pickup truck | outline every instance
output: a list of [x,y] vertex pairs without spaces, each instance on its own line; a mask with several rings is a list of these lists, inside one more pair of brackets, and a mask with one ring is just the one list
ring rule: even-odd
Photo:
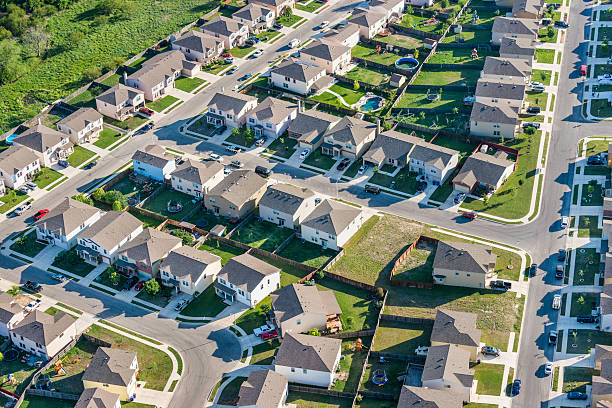
[[563,279],[564,275],[564,264],[559,264],[556,266],[555,277],[557,279]]
[[548,341],[549,345],[555,345],[557,341],[558,334],[556,330],[551,330],[549,334],[549,338]]
[[260,327],[254,329],[254,334],[259,337],[260,336],[261,336],[265,333],[269,332],[275,329],[276,328],[272,325],[267,325],[267,324]]
[[494,281],[491,281],[490,286],[493,289],[500,289],[507,290],[511,288],[511,282],[506,282],[502,280],[498,280]]

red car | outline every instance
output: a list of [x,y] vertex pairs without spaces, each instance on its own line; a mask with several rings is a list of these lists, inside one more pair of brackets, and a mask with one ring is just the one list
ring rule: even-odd
[[586,76],[587,74],[587,65],[581,65],[580,70],[580,76]]
[[47,214],[49,213],[49,210],[47,209],[41,209],[43,210],[39,210],[34,216],[34,219],[37,220],[39,220]]
[[233,56],[228,52],[225,52],[221,54],[222,59],[223,58],[228,58]]
[[261,334],[263,335],[261,336],[262,340],[269,340],[278,337],[278,334],[276,330],[274,330],[272,331]]
[[138,292],[139,291],[143,288],[145,281],[140,281],[135,285],[134,290]]
[[474,212],[463,212],[461,216],[469,219],[475,219],[477,218],[477,214]]
[[152,110],[146,107],[141,107],[140,109],[139,107],[139,112],[150,116],[154,114],[155,112]]

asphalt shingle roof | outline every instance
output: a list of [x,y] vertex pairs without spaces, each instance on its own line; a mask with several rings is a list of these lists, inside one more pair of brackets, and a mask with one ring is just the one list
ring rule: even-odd
[[49,231],[60,236],[65,236],[79,228],[86,221],[100,211],[98,208],[91,206],[68,197],[55,207],[43,218],[35,223],[39,229]]
[[335,142],[346,143],[350,143],[355,146],[358,146],[369,138],[373,140],[372,136],[376,133],[377,125],[360,119],[348,116],[345,116],[328,131],[325,137],[332,137]]
[[305,200],[315,195],[314,192],[306,188],[301,188],[287,184],[277,184],[269,186],[259,202],[259,207],[264,206],[286,214],[295,214]]
[[18,144],[29,148],[37,152],[42,153],[46,152],[49,149],[61,143],[61,141],[68,138],[68,136],[58,131],[49,128],[43,125],[38,124],[24,132],[14,139],[13,141]]
[[152,265],[163,258],[173,249],[178,245],[182,244],[181,238],[169,234],[150,227],[143,231],[136,237],[123,246],[118,253],[121,256],[126,256],[131,259],[148,265]]
[[317,206],[303,221],[302,225],[330,234],[337,235],[343,231],[356,219],[361,216],[361,209],[345,204],[339,202],[335,200],[326,199]]
[[433,346],[429,347],[422,375],[422,381],[439,380],[444,380],[454,382],[459,382],[466,387],[471,387],[473,381],[474,371],[469,369],[470,352],[454,344]]
[[260,18],[269,14],[272,10],[257,4],[250,3],[245,6],[234,13],[232,15],[233,18],[240,18],[248,21],[255,22]]
[[162,262],[161,268],[169,272],[178,278],[184,280],[194,283],[198,281],[207,267],[216,262],[220,262],[221,258],[207,251],[198,249],[188,246],[182,246],[172,250]]
[[517,124],[520,106],[520,100],[511,100],[500,100],[496,102],[491,101],[485,102],[475,102],[472,108],[470,119],[472,121],[488,123],[492,123]]
[[532,69],[531,65],[528,59],[522,58],[505,58],[487,56],[485,59],[485,63],[482,70],[483,75],[509,76],[518,77],[526,77],[530,76]]
[[481,330],[476,328],[477,314],[439,309],[437,311],[431,336],[431,341],[459,345],[474,347],[479,347],[481,335]]
[[475,95],[479,97],[502,99],[523,100],[526,86],[523,80],[519,79],[492,79],[482,78],[478,80]]
[[59,121],[58,124],[64,124],[74,130],[78,132],[84,129],[90,124],[102,119],[102,115],[96,110],[88,107],[89,108],[81,108],[64,118]]
[[6,293],[0,290],[0,323],[6,324],[12,319],[14,315],[22,311],[22,307],[14,301],[13,297]]
[[285,398],[285,392],[288,386],[288,381],[286,377],[271,370],[259,370],[257,371],[251,371],[246,381],[240,387],[239,394],[238,406],[255,406],[259,408],[278,408]]
[[129,100],[133,99],[139,94],[144,94],[143,92],[131,87],[121,84],[117,84],[96,97],[96,99],[114,106],[118,106],[124,103]]
[[174,156],[166,152],[166,151],[162,146],[156,145],[149,145],[138,150],[132,155],[132,159],[158,168],[162,168],[169,162],[175,160]]
[[274,361],[275,365],[330,373],[334,372],[336,359],[341,349],[342,340],[325,337],[299,334],[286,333]]
[[250,170],[237,170],[228,175],[209,191],[206,195],[207,198],[217,196],[222,197],[239,208],[258,191],[268,185],[266,180]]
[[351,23],[368,28],[373,26],[377,23],[386,18],[386,14],[381,12],[356,8],[353,14],[349,21]]
[[236,117],[248,103],[258,100],[256,97],[236,92],[217,92],[207,105],[209,109],[213,108],[223,112],[231,113]]
[[281,323],[304,313],[328,315],[341,314],[342,312],[338,304],[333,291],[322,291],[313,285],[306,285],[294,283],[277,290],[271,294],[271,302],[275,317]]
[[250,292],[257,287],[265,277],[276,273],[280,273],[280,269],[248,254],[246,253],[232,258],[227,262],[217,276],[231,283],[236,287],[242,289],[246,292]]
[[201,26],[201,30],[204,30],[212,32],[228,37],[232,34],[238,32],[244,25],[244,24],[232,19],[219,15],[205,23]]
[[531,58],[535,55],[535,51],[536,47],[535,40],[530,40],[523,38],[515,38],[505,37],[501,40],[500,49],[500,55],[520,55],[526,58]]
[[315,64],[290,58],[283,61],[271,70],[271,72],[282,76],[291,78],[301,82],[308,82],[325,71],[325,68]]
[[323,135],[334,123],[338,122],[342,118],[323,112],[311,110],[306,112],[299,112],[294,120],[290,124],[288,128],[289,132],[300,135],[300,140],[311,141]]
[[206,53],[210,50],[216,50],[222,42],[222,41],[211,36],[197,31],[190,30],[174,41],[173,44],[187,49],[201,53]]
[[202,185],[208,181],[211,178],[220,172],[225,168],[222,164],[215,161],[201,162],[188,159],[185,163],[172,172],[171,176],[183,179],[196,184]]
[[123,386],[127,386],[137,370],[130,367],[136,357],[136,352],[105,347],[99,347],[94,355],[87,368],[84,372],[82,378],[84,381],[88,381]]
[[26,166],[38,160],[38,156],[30,149],[24,146],[10,146],[10,147],[1,152],[0,153],[0,169],[1,169],[7,172],[11,175],[23,170]]
[[116,246],[126,237],[140,226],[142,225],[142,222],[128,212],[122,211],[109,211],[102,215],[100,219],[81,233],[79,239],[88,239],[93,241],[104,248],[110,250]]
[[272,97],[267,97],[252,110],[248,114],[249,117],[253,117],[260,121],[266,121],[275,125],[279,124],[288,118],[292,114],[297,111],[298,107],[296,103],[283,100]]
[[35,309],[22,320],[17,323],[13,328],[13,332],[18,335],[28,339],[36,343],[47,346],[74,323],[75,319],[71,316],[63,312],[59,312],[54,316]]
[[457,242],[439,241],[434,259],[433,266],[434,270],[438,268],[450,270],[456,270],[469,272],[486,274],[489,270],[489,265],[495,264],[497,257],[492,251],[492,247],[476,244]]
[[494,18],[492,30],[495,33],[510,34],[533,35],[534,40],[539,28],[537,20],[525,18],[518,18],[498,16]]
[[492,185],[497,185],[505,170],[510,166],[514,166],[515,163],[506,159],[480,152],[476,152],[467,158],[461,169],[452,181],[472,187],[476,182]]
[[180,50],[173,50],[164,52],[153,57],[143,63],[143,67],[127,77],[131,79],[136,79],[145,84],[151,87],[161,83],[167,78],[174,75],[175,72],[183,69],[184,63],[188,63],[184,55]]
[[452,389],[437,389],[404,385],[402,388],[398,403],[397,408],[463,408],[463,398]]
[[300,54],[310,55],[330,62],[334,61],[338,58],[350,52],[351,48],[332,41],[327,41],[316,39],[308,45],[300,50]]
[[119,400],[119,395],[107,391],[99,388],[88,388],[83,391],[74,408],[115,408],[117,403]]

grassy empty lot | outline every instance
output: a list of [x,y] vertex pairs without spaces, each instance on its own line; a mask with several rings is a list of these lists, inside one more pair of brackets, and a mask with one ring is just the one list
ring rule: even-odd
[[221,257],[221,262],[223,266],[227,261],[235,256],[243,254],[245,252],[243,249],[228,245],[220,242],[216,240],[207,240],[206,242],[197,248],[200,250],[207,250],[213,254]]
[[253,247],[258,248],[272,252],[294,232],[293,230],[286,228],[280,227],[273,223],[261,220],[257,217],[254,217],[230,236],[235,240]]
[[336,161],[332,156],[323,155],[321,152],[321,149],[316,149],[309,154],[303,162],[305,164],[311,166],[320,168],[324,170],[328,170],[332,168]]
[[183,91],[191,93],[192,92],[206,82],[206,81],[200,78],[196,77],[191,78],[187,77],[181,77],[175,81],[175,87]]
[[[427,93],[422,91],[406,91],[395,107],[402,108],[422,108],[453,109],[454,107],[461,108],[462,106],[462,101],[465,95],[463,92],[445,91],[435,100],[427,100]],[[434,94],[438,94],[438,89],[432,86],[431,93]]]
[[385,65],[393,65],[399,57],[398,55],[385,51],[378,53],[374,47],[367,46],[359,44],[352,48],[351,53],[352,57],[356,58],[361,59],[369,60],[375,62]]
[[105,149],[114,143],[118,141],[122,137],[121,133],[107,127],[104,127],[98,138],[93,144],[100,148]]
[[534,69],[532,72],[531,76],[531,80],[536,82],[540,82],[545,85],[550,85],[551,83],[552,71],[550,70],[544,70]]
[[568,366],[563,368],[563,392],[565,393],[573,391],[586,393],[586,385],[592,385],[592,376],[598,375],[598,371],[587,367],[578,367]]
[[382,71],[372,67],[367,67],[357,66],[343,76],[355,80],[368,83],[377,86],[382,84],[388,82],[390,77],[388,73]]
[[475,372],[474,375],[474,379],[478,381],[477,388],[477,393],[484,395],[500,395],[503,379],[504,365],[485,363],[479,363],[474,368]]
[[419,242],[416,247],[412,250],[402,266],[393,276],[394,279],[399,280],[417,282],[432,282],[433,261],[435,256],[436,250],[436,246],[425,242]]
[[597,306],[599,295],[598,293],[585,293],[573,292],[571,296],[571,300],[570,317],[575,317],[579,315],[590,315],[592,310]]
[[539,63],[553,64],[556,51],[555,50],[547,49],[536,49],[535,54],[536,61]]
[[295,150],[297,144],[297,140],[286,136],[281,136],[272,142],[268,148],[268,152],[278,157],[287,158],[291,157]]
[[85,162],[95,156],[95,153],[81,146],[76,145],[78,146],[74,146],[74,151],[67,159],[68,163],[73,167],[77,168]]
[[313,267],[319,268],[323,266],[331,259],[336,256],[337,252],[328,248],[324,249],[319,245],[294,237],[286,247],[278,253],[278,255]]
[[491,54],[485,49],[478,51],[478,58],[472,58],[472,49],[466,48],[462,48],[442,49],[438,48],[433,56],[429,59],[428,63],[455,64],[484,64],[485,57]]
[[413,83],[415,85],[430,85],[434,86],[453,85],[464,85],[474,87],[480,75],[480,71],[471,69],[455,70],[443,70],[429,69],[423,68]]
[[600,238],[602,235],[602,230],[598,228],[599,216],[594,216],[582,215],[579,216],[578,229],[578,237],[585,238],[590,238],[588,237],[596,238]]
[[[164,190],[151,199],[147,200],[143,208],[169,218],[176,220],[180,220],[194,208],[198,203],[192,203],[193,197],[184,193],[169,189]],[[183,209],[177,213],[168,212],[167,205],[170,200],[174,202],[178,201],[183,204]]]
[[168,108],[171,105],[178,101],[179,101],[179,99],[171,95],[166,95],[166,96],[153,102],[149,102],[147,105],[149,108],[156,112],[161,112]]
[[388,36],[384,36],[376,35],[374,39],[391,45],[398,46],[410,49],[415,49],[420,48],[423,44],[423,40],[417,36],[413,36],[406,34],[395,33]]
[[64,176],[59,172],[54,170],[48,167],[42,167],[40,172],[35,174],[32,181],[40,188],[42,189],[48,186],[53,183],[59,179]]
[[274,339],[269,341],[259,344],[253,347],[253,351],[252,356],[250,362],[251,365],[271,365],[273,361],[275,352],[280,345],[279,339]]
[[612,345],[612,337],[607,333],[598,330],[588,329],[569,329],[568,334],[567,347],[566,352],[572,354],[587,354],[596,344],[605,345]]
[[398,354],[403,354],[412,355],[418,346],[430,346],[431,327],[422,325],[417,325],[408,323],[391,321],[381,321],[377,333],[372,349],[376,351]]

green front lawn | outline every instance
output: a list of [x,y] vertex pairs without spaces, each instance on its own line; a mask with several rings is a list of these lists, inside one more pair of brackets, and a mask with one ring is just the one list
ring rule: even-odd
[[589,353],[591,349],[595,347],[596,344],[603,345],[612,345],[612,337],[608,333],[592,329],[569,329],[568,334],[567,347],[566,352],[570,354],[585,354]]
[[574,278],[573,285],[595,285],[594,278],[595,274],[599,273],[600,255],[595,248],[579,248],[573,251],[575,254],[575,259]]
[[155,278],[158,282],[160,289],[158,293],[154,295],[149,294],[146,290],[142,290],[137,294],[136,298],[150,303],[162,308],[166,307],[169,303],[172,297],[175,293],[174,288],[163,285],[160,278]]
[[149,102],[146,106],[156,112],[161,112],[168,108],[171,105],[179,101],[179,99],[171,95],[166,95],[166,96],[153,102]]
[[599,216],[591,216],[583,215],[579,216],[578,229],[578,238],[600,238],[602,235],[602,230],[598,226]]
[[211,285],[187,305],[181,312],[181,315],[193,317],[214,317],[216,316],[227,307],[219,296],[215,292],[214,286]]
[[[180,220],[187,214],[192,211],[193,208],[198,205],[198,202],[191,202],[196,199],[190,195],[170,189],[166,189],[148,200],[143,206],[143,208],[171,219]],[[168,211],[167,206],[170,201],[175,202],[180,202],[184,208],[179,213],[172,213]]]
[[290,27],[299,22],[305,19],[295,14],[282,14],[282,15],[277,18],[276,17],[276,22],[281,24],[286,27]]
[[385,65],[393,65],[399,57],[398,55],[385,51],[381,51],[379,54],[376,49],[372,47],[360,44],[358,44],[352,48],[351,53],[352,57],[360,59],[363,59],[379,63]]
[[31,258],[36,257],[47,245],[37,242],[37,237],[36,232],[32,232],[27,234],[23,235],[14,242],[9,248],[14,251],[22,254]]
[[218,404],[223,405],[234,405],[238,402],[239,391],[241,386],[247,379],[247,377],[236,377],[229,382],[223,389],[220,395],[218,400]]
[[485,363],[479,363],[474,368],[474,380],[478,380],[477,389],[477,393],[481,395],[500,395],[503,379],[504,365]]
[[597,183],[595,180],[593,180],[587,184],[582,184],[581,206],[603,206],[603,196],[602,185]]
[[313,13],[326,4],[324,2],[320,2],[316,0],[313,0],[308,3],[309,4],[303,5],[299,3],[296,3],[296,8],[303,11],[311,13]]
[[389,73],[377,69],[373,67],[367,67],[357,66],[347,73],[344,76],[350,79],[356,80],[377,86],[387,82],[390,78]]
[[181,77],[175,81],[175,87],[185,92],[191,93],[192,92],[206,82],[206,81],[200,78],[196,77],[191,78],[187,77]]
[[29,198],[28,195],[18,190],[13,190],[6,188],[7,193],[5,195],[0,197],[0,202],[2,203],[0,206],[0,213],[6,213],[7,211],[21,203],[23,201]]
[[238,230],[231,235],[232,239],[250,246],[271,252],[272,252],[294,232],[293,230],[286,228],[280,227],[273,223],[261,220],[257,217],[254,217]]
[[274,40],[277,36],[281,34],[281,31],[268,30],[260,33],[257,36],[261,41],[266,42],[270,42]]
[[438,93],[438,89],[434,88],[431,89],[431,95],[438,95],[437,100],[431,100],[427,98],[427,92],[421,91],[406,91],[396,105],[397,108],[426,108],[431,109],[435,108],[440,109],[451,109],[456,108],[461,109],[463,99],[466,95],[465,93],[452,91],[443,91],[441,95]]
[[557,41],[558,34],[559,30],[555,29],[551,30],[550,32],[547,28],[539,29],[538,36],[540,40],[540,41],[550,43],[556,43]]
[[544,70],[534,69],[532,72],[531,77],[531,81],[540,82],[545,85],[550,85],[552,75],[552,71],[550,70]]
[[423,68],[413,83],[413,85],[431,85],[431,87],[449,85],[462,85],[475,87],[477,81],[480,76],[480,71],[471,69],[455,70],[440,70]]
[[225,139],[225,143],[226,142],[238,145],[247,148],[249,148],[254,145],[255,141],[255,137],[250,137],[250,139],[247,137],[246,128],[242,127],[238,133],[231,132],[229,136]]
[[320,147],[309,154],[303,162],[305,164],[311,166],[320,168],[324,170],[328,170],[332,168],[336,161],[332,156],[322,155]]
[[120,140],[123,135],[119,132],[107,127],[104,127],[97,140],[93,144],[100,148],[105,149],[119,140]]
[[112,282],[106,270],[99,275],[94,279],[94,282],[101,285],[112,289],[116,291],[121,291],[124,283],[127,281],[127,277],[117,272],[119,279],[116,285]]
[[253,347],[252,356],[250,362],[251,365],[271,365],[273,361],[275,352],[279,348],[280,344],[279,339],[274,339],[257,345]]
[[294,237],[290,242],[278,255],[313,267],[319,268],[323,266],[331,259],[336,256],[337,252],[328,248],[324,249],[319,245]]
[[416,194],[418,183],[416,179],[417,173],[411,173],[407,167],[404,167],[393,177],[380,173],[376,173],[369,179],[369,183],[375,184],[395,190],[397,190],[409,194]]
[[68,251],[63,251],[58,254],[53,261],[52,266],[63,269],[74,274],[84,277],[88,275],[96,267],[83,261],[79,256],[76,251],[76,247],[74,247]]
[[268,296],[253,308],[249,309],[236,319],[235,324],[243,329],[248,335],[252,334],[254,329],[266,324],[265,311],[270,310],[271,304],[271,298]]
[[599,372],[590,367],[579,367],[567,366],[563,368],[563,387],[562,391],[565,393],[572,392],[572,391],[586,393],[586,386],[592,384],[592,377],[599,374]]
[[59,179],[64,176],[59,172],[54,170],[48,167],[42,167],[40,172],[36,173],[33,177],[32,181],[40,188],[42,189],[48,186],[53,183]]
[[579,315],[590,315],[593,309],[595,309],[597,305],[599,297],[599,293],[591,293],[587,292],[585,293],[573,292],[571,295],[570,317],[575,317]]
[[546,110],[548,101],[549,94],[541,92],[527,91],[525,101],[531,106],[537,106],[541,107],[542,111]]
[[220,242],[216,240],[211,240],[204,241],[206,242],[197,248],[200,250],[205,250],[217,256],[221,257],[221,261],[222,265],[225,265],[229,259],[242,254],[247,251],[240,248],[228,245]]
[[535,54],[536,61],[539,63],[553,64],[556,51],[555,50],[547,49],[536,49]]
[[230,54],[234,57],[239,58],[243,58],[247,55],[254,51],[256,48],[253,46],[249,46],[245,47],[237,47],[233,48],[230,50]]
[[104,122],[115,126],[125,130],[133,130],[137,128],[142,125],[150,119],[141,116],[135,115],[123,121],[119,121],[108,117],[104,117]]
[[611,142],[612,144],[612,139],[603,139],[599,140],[592,140],[587,143],[587,149],[586,154],[587,158],[588,156],[598,154],[604,152],[608,152],[608,147]]
[[273,141],[267,148],[267,152],[273,154],[274,156],[281,157],[286,159],[290,157],[295,151],[297,143],[297,140],[283,135]]
[[225,69],[228,69],[231,64],[232,63],[226,63],[222,60],[217,60],[208,65],[204,66],[202,66],[202,71],[205,72],[213,74],[217,74]]
[[374,342],[372,349],[376,351],[397,354],[401,354],[412,355],[419,346],[429,346],[432,326],[428,326],[392,321],[381,321]]
[[95,153],[81,146],[76,145],[78,146],[74,146],[74,151],[67,159],[68,163],[73,167],[77,168],[90,159],[95,156]]

